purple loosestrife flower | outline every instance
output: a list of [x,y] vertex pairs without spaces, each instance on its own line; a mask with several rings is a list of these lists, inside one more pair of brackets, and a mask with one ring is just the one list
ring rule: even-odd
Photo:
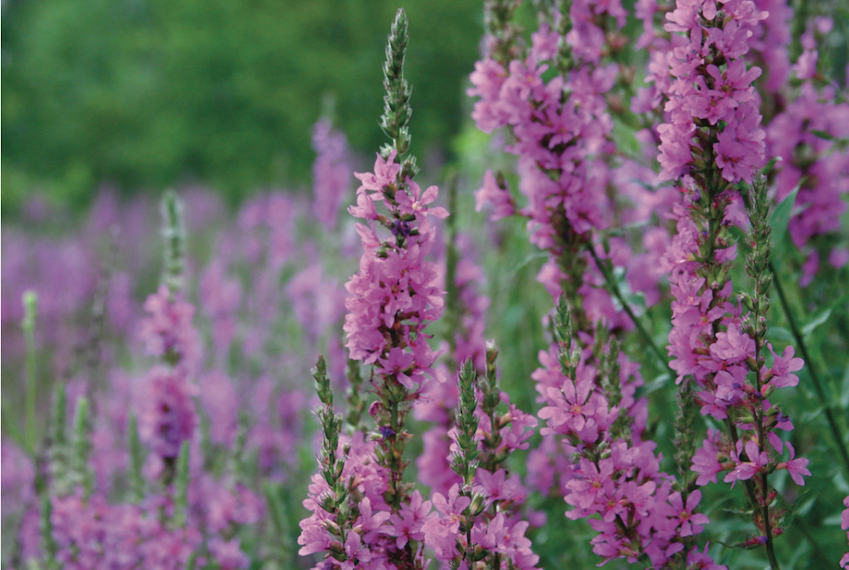
[[190,383],[181,368],[168,369],[159,365],[150,370],[145,379],[146,392],[139,411],[139,431],[141,439],[158,455],[163,458],[176,458],[179,453],[182,442],[192,439],[198,423],[193,397],[198,393],[197,387]]
[[192,327],[192,319],[195,311],[194,306],[183,299],[182,294],[175,293],[172,301],[167,285],[162,284],[156,293],[151,294],[145,302],[144,307],[149,316],[142,321],[140,335],[148,354],[161,357],[165,360],[182,368],[192,373],[200,363],[200,344],[196,330]]
[[340,319],[345,309],[345,293],[337,284],[325,279],[322,264],[316,263],[299,272],[287,285],[286,291],[292,302],[297,320],[313,338],[319,338],[334,324]]
[[423,191],[413,179],[418,170],[413,157],[401,158],[409,148],[409,88],[402,71],[408,38],[406,14],[399,9],[389,37],[384,68],[386,94],[381,126],[392,141],[377,156],[373,173],[356,173],[361,185],[357,191],[357,205],[348,209],[351,215],[366,221],[356,226],[363,248],[359,271],[348,281],[345,326],[350,359],[373,365],[372,384],[378,399],[368,408],[378,430],[366,440],[362,431],[355,431],[351,442],[342,446],[341,418],[333,413],[332,394],[324,360],[320,358],[313,372],[319,397],[324,406],[317,410],[324,434],[319,462],[322,473],[315,476],[304,505],[313,514],[301,522],[300,555],[325,552],[325,566],[343,568],[425,567],[419,524],[427,505],[401,480],[407,464],[402,454],[411,435],[404,428],[412,404],[427,387],[426,376],[437,377],[432,367],[437,355],[429,346],[425,326],[441,316],[443,304],[439,266],[427,259],[436,239],[430,216],[445,218],[449,213],[442,207],[429,207],[439,195],[435,185]]
[[130,570],[134,568],[160,568],[164,570],[179,570],[184,568],[189,556],[202,543],[202,535],[197,529],[167,529],[159,521],[154,510],[134,505],[110,505],[102,495],[96,494],[85,500],[77,494],[53,499],[53,508],[51,520],[54,539],[58,548],[56,558],[66,570],[87,570],[93,568],[113,568],[117,570]]
[[[625,14],[618,2],[594,5],[590,2],[574,2],[568,19],[562,16],[557,32],[544,25],[532,37],[532,46],[524,58],[504,62],[498,52],[476,65],[469,96],[480,96],[472,115],[480,129],[487,133],[498,127],[509,127],[518,141],[506,149],[519,157],[520,190],[527,198],[527,206],[518,211],[527,219],[532,243],[548,251],[551,257],[537,278],[554,297],[568,297],[582,344],[589,351],[581,365],[581,379],[568,384],[559,367],[556,347],[539,355],[543,367],[533,374],[544,408],[540,417],[550,419],[549,426],[541,431],[545,437],[569,434],[575,438],[566,452],[595,441],[616,422],[621,408],[624,416],[643,417],[645,402],[634,402],[633,392],[643,382],[627,360],[619,364],[625,372],[610,385],[620,398],[610,406],[598,381],[592,348],[595,343],[591,333],[596,323],[604,323],[605,328],[627,328],[633,325],[616,307],[603,286],[603,271],[593,259],[592,234],[609,226],[613,210],[606,188],[613,175],[602,156],[616,150],[610,140],[613,123],[604,97],[616,82],[617,66],[599,64],[605,36],[599,24],[606,17],[616,18],[618,27],[623,24]],[[512,206],[508,191],[488,172],[478,196],[479,206],[488,197],[494,201],[498,215],[506,214]],[[603,264],[627,265],[630,256],[622,246],[596,254]],[[563,41],[573,48],[568,64],[557,46]],[[562,74],[543,80],[550,63],[559,67]],[[563,484],[573,477],[575,466],[568,467],[562,475]],[[573,21],[575,28],[567,32],[562,29]],[[542,456],[535,454],[535,465],[541,465]],[[541,484],[550,485],[546,477],[539,477]],[[557,443],[548,443],[547,449],[557,449]]]
[[[402,212],[401,206],[388,205],[389,212],[397,220],[391,224],[396,243],[379,240],[373,220],[367,225],[357,225],[365,251],[360,263],[360,272],[352,277],[345,287],[352,296],[346,300],[347,314],[344,328],[348,335],[348,346],[351,358],[371,365],[383,357],[392,358],[393,366],[403,359],[414,359],[404,366],[413,369],[416,377],[429,368],[435,357],[420,334],[426,325],[440,316],[443,302],[442,293],[437,287],[438,269],[435,263],[425,260],[435,240],[435,230],[427,218],[428,212],[423,203],[410,198],[418,210],[415,214]],[[418,185],[408,180],[404,184],[408,186],[414,198],[420,191]],[[358,191],[367,200],[375,200],[365,193],[368,187],[365,181]],[[386,166],[375,169],[381,172],[399,172],[400,164],[397,169]],[[402,216],[414,216],[417,227],[404,220]],[[448,214],[441,208],[434,214],[443,217]],[[385,185],[390,188],[401,181],[394,181]],[[435,196],[436,188],[432,186],[428,193]],[[393,348],[388,342],[398,342]],[[365,180],[368,175],[359,175]],[[392,348],[398,349],[389,355]]]
[[[574,458],[562,478],[566,503],[574,507],[565,514],[572,520],[588,518],[597,535],[592,539],[593,551],[606,560],[624,558],[631,562],[646,556],[655,567],[662,568],[678,564],[694,544],[692,537],[700,533],[708,518],[694,512],[702,496],[672,492],[672,477],[659,470],[661,457],[655,454],[655,443],[640,441],[639,436],[643,428],[645,403],[634,405],[633,397],[627,393],[628,379],[636,370],[611,347],[596,353],[597,365],[589,364],[588,359],[608,342],[602,337],[597,345],[570,354],[572,343],[568,318],[569,310],[562,301],[555,312],[555,336],[559,344],[539,356],[544,367],[533,373],[544,406],[539,415],[548,422],[541,432],[544,436],[561,438],[566,455]],[[619,398],[618,405],[611,405],[609,398]]]
[[241,550],[238,538],[226,542],[218,537],[214,537],[209,541],[208,546],[210,552],[215,558],[222,570],[229,570],[244,569],[248,568],[250,564],[250,560]]

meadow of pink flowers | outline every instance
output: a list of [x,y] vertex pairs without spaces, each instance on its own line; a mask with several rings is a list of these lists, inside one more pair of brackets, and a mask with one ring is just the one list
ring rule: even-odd
[[409,39],[403,10],[391,25],[384,68],[385,108],[379,124],[388,139],[364,173],[353,172],[360,161],[327,117],[315,124],[312,191],[267,191],[245,200],[233,217],[207,189],[189,187],[126,203],[104,187],[84,220],[73,223],[35,195],[20,220],[3,226],[2,564],[6,568],[109,568],[521,569],[633,565],[655,569],[820,568],[849,566],[849,389],[846,201],[849,194],[849,105],[846,88],[826,77],[819,52],[835,25],[825,14],[800,23],[783,0],[636,0],[630,12],[617,0],[570,0],[524,6],[517,0],[486,0],[481,59],[470,72],[471,120],[452,168],[423,170],[410,152],[411,89],[403,73]]

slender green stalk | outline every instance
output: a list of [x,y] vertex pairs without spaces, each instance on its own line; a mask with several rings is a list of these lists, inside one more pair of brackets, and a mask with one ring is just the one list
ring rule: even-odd
[[787,318],[792,333],[805,361],[805,364],[825,412],[826,418],[837,448],[845,467],[847,475],[849,473],[849,453],[844,442],[833,411],[830,405],[812,359],[809,353],[805,342],[789,304],[786,295],[774,266],[771,260],[769,265],[783,310]]
[[65,490],[62,482],[66,477],[69,466],[69,453],[67,437],[66,412],[67,403],[65,386],[64,382],[58,382],[54,390],[53,412],[50,421],[49,470],[53,492]]
[[26,425],[26,445],[31,455],[35,454],[37,442],[36,406],[37,402],[37,360],[35,346],[35,329],[38,300],[35,291],[29,290],[23,294],[24,315],[22,326],[25,335],[26,353],[26,398],[25,403]]
[[588,243],[588,249],[600,270],[605,280],[609,291],[615,296],[622,306],[625,311],[634,323],[643,338],[657,358],[662,368],[668,369],[668,355],[663,353],[654,341],[650,334],[641,321],[636,315],[622,294],[616,282],[605,264],[600,260],[595,251],[592,243]]
[[135,414],[131,414],[128,424],[128,445],[130,457],[130,472],[129,474],[130,492],[133,502],[137,503],[141,501],[144,495],[144,481],[142,473],[144,458],[144,449],[141,444],[138,433],[137,422],[137,418]]
[[[766,317],[770,304],[770,300],[767,293],[772,281],[768,268],[772,251],[771,228],[768,220],[769,206],[766,181],[763,175],[758,174],[750,191],[747,209],[751,225],[749,238],[752,248],[746,260],[746,271],[755,282],[755,294],[742,294],[742,302],[750,312],[744,322],[744,331],[755,341],[754,365],[755,386],[757,393],[761,394],[762,384],[761,370],[765,360],[761,355],[768,329]],[[766,540],[766,550],[772,570],[779,570],[780,566],[775,553],[774,540],[769,517],[769,503],[767,499],[769,494],[768,473],[764,471],[760,477],[762,488],[760,506]],[[760,453],[768,452],[768,442],[765,436],[764,421],[765,412],[762,401],[759,408],[754,409],[755,420]]]
[[81,396],[77,402],[73,427],[73,445],[72,468],[74,485],[82,485],[85,499],[90,497],[93,487],[93,475],[89,464],[89,460],[92,447],[91,438],[91,420],[89,416],[89,403],[87,398]]
[[52,504],[50,494],[46,494],[41,498],[40,511],[40,528],[42,553],[44,557],[44,564],[47,570],[58,570],[59,564],[56,558],[58,547],[53,536],[53,531],[51,519],[52,515]]
[[188,516],[188,487],[190,478],[189,465],[189,458],[190,450],[188,441],[183,441],[179,453],[175,480],[174,499],[175,504],[174,511],[174,523],[177,528],[183,528],[187,524]]

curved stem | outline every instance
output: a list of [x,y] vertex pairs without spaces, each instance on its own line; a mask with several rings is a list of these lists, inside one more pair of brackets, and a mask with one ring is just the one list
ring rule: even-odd
[[[588,249],[596,263],[604,278],[610,292],[615,296],[622,306],[625,311],[634,323],[641,335],[648,344],[664,368],[669,368],[668,361],[668,355],[665,355],[656,344],[649,333],[623,296],[617,284],[595,252],[592,242],[588,243]],[[674,376],[674,371],[670,370]]]
[[769,267],[773,274],[773,278],[780,301],[795,340],[800,349],[815,389],[824,408],[825,414],[839,453],[845,465],[846,471],[849,475],[849,455],[836,420],[821,382],[800,330],[790,308],[783,287],[773,264],[770,260]]

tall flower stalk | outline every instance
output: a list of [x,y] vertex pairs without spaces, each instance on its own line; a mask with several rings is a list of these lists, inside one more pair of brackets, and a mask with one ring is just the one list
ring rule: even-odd
[[[682,1],[667,17],[666,31],[688,33],[687,40],[675,43],[669,58],[671,81],[666,123],[660,126],[662,178],[677,180],[684,196],[683,204],[677,208],[678,230],[668,257],[672,268],[673,320],[669,349],[682,391],[692,394],[703,413],[725,424],[724,432],[711,431],[693,457],[691,470],[700,475],[685,491],[715,481],[718,473],[726,471],[724,482],[743,481],[758,534],[747,541],[752,546],[764,544],[771,567],[778,570],[773,538],[782,532],[783,511],[774,507],[775,491],[768,486],[768,474],[777,469],[787,469],[796,483],[803,485],[808,461],[796,458],[792,444],[783,442],[774,430],[791,430],[792,424],[768,398],[778,388],[799,384],[795,373],[804,365],[789,346],[780,357],[773,352],[773,366],[768,369],[762,354],[766,335],[767,290],[772,279],[768,269],[771,250],[765,182],[754,174],[763,161],[764,137],[752,83],[762,73],[758,67],[747,68],[743,59],[752,27],[767,16],[750,3],[729,1],[719,8],[710,2],[697,9]],[[741,297],[748,314],[733,304],[730,268],[738,253],[729,229],[743,221],[733,211],[739,197],[734,186],[741,181],[751,185],[755,186],[749,198],[750,242],[752,249],[746,269],[755,282],[755,292]],[[786,446],[790,460],[780,460]]]
[[[371,382],[377,399],[368,409],[376,425],[370,441],[357,444],[362,462],[373,452],[376,463],[375,485],[364,488],[357,484],[351,494],[350,508],[366,519],[368,530],[355,524],[344,531],[343,551],[337,551],[321,527],[333,531],[334,527],[323,522],[328,511],[315,502],[313,516],[302,522],[301,554],[325,550],[329,558],[350,565],[383,559],[401,568],[420,568],[423,564],[422,535],[409,529],[392,539],[400,527],[382,527],[387,516],[406,518],[408,512],[427,514],[420,494],[402,480],[408,463],[403,454],[412,435],[406,430],[407,417],[428,381],[437,355],[429,346],[425,327],[441,315],[443,303],[438,266],[426,259],[435,242],[435,230],[428,216],[443,218],[449,214],[444,208],[427,206],[436,200],[439,191],[434,185],[425,191],[413,180],[418,170],[414,156],[405,156],[409,149],[410,89],[404,76],[404,62],[408,39],[406,14],[399,9],[389,35],[384,66],[385,108],[379,124],[391,141],[380,150],[372,173],[355,174],[362,184],[357,191],[357,204],[349,208],[349,214],[364,221],[356,226],[364,249],[359,270],[346,285],[349,294],[345,326],[350,360],[372,366]],[[344,469],[357,473],[357,463],[350,454]],[[349,519],[354,524],[358,519],[352,515]]]

